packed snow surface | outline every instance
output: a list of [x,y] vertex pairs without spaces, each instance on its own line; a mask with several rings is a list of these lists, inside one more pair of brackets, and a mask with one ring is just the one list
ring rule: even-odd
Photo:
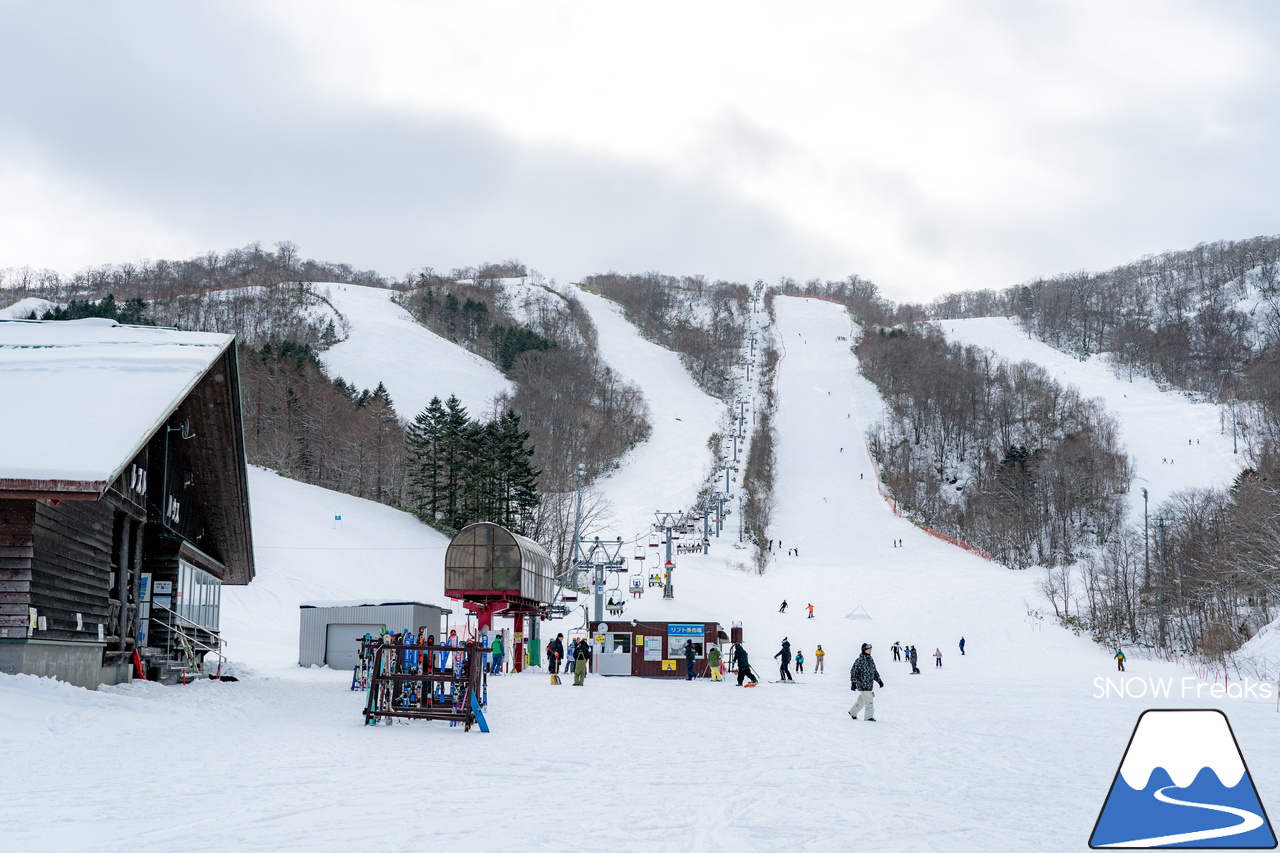
[[107,484],[140,448],[139,441],[153,433],[233,340],[229,335],[121,325],[107,318],[70,321],[0,320],[0,422],[8,451],[0,454],[0,479],[85,482]]
[[349,337],[321,353],[321,360],[331,376],[340,377],[359,388],[372,390],[380,382],[384,383],[400,416],[410,420],[424,409],[434,395],[444,400],[455,394],[474,418],[486,419],[491,414],[493,397],[512,388],[510,383],[493,364],[417,324],[408,311],[391,301],[396,292],[385,289],[337,283],[325,285],[327,298],[351,323]]
[[[397,511],[254,471],[251,482],[258,576],[249,587],[224,589],[224,624],[238,682],[168,688],[142,683],[90,692],[31,677],[0,676],[0,765],[11,779],[0,827],[0,849],[54,851],[386,851],[426,845],[448,850],[773,851],[1084,851],[1136,720],[1148,706],[1225,709],[1264,802],[1280,790],[1276,698],[1215,698],[1178,689],[1201,684],[1185,668],[1130,658],[1129,673],[1118,674],[1107,650],[1038,618],[1037,572],[1013,572],[934,539],[893,514],[877,492],[862,436],[882,405],[850,355],[846,314],[828,301],[777,298],[778,331],[787,348],[778,373],[778,457],[774,561],[762,577],[730,567],[748,558],[731,525],[704,556],[679,556],[674,602],[648,590],[613,627],[638,619],[739,621],[761,686],[589,676],[583,689],[550,685],[544,671],[490,679],[489,734],[433,723],[363,727],[363,694],[349,690],[350,673],[296,667],[298,604],[315,599],[399,599],[441,603],[441,537]],[[876,722],[851,721],[847,673],[862,643],[869,643],[886,686],[875,693]],[[809,661],[794,685],[776,685],[775,653],[785,636]],[[917,645],[921,673],[891,659],[894,640]],[[1186,428],[1174,422],[1158,435],[1129,438],[1140,452]],[[581,615],[542,626],[542,636],[580,632]],[[1146,679],[1170,679],[1171,697],[1153,699]],[[697,448],[672,444],[669,454],[698,460]],[[827,651],[825,673],[812,672],[818,643]]]

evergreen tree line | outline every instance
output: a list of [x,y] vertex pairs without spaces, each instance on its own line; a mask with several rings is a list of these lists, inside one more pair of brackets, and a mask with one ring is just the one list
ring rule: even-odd
[[655,272],[631,275],[610,273],[585,277],[583,286],[621,304],[626,317],[645,337],[678,353],[686,369],[700,387],[716,397],[725,398],[731,395],[751,302],[751,290],[747,285],[723,281],[709,283],[701,276],[669,276]]
[[[533,463],[542,473],[539,484],[545,495],[573,490],[577,464],[584,465],[586,483],[615,468],[623,455],[650,435],[649,411],[640,388],[618,376],[599,356],[596,328],[578,298],[535,283],[508,286],[501,280],[452,281],[424,271],[399,300],[426,327],[494,362],[512,381],[515,389],[496,398],[495,409],[516,411],[535,448]],[[516,262],[502,264],[502,271],[510,271]]]
[[37,317],[36,312],[32,312],[29,319],[52,320],[75,320],[89,318],[102,318],[111,319],[123,324],[153,326],[157,324],[145,314],[147,303],[139,298],[130,299],[118,304],[113,294],[109,294],[97,303],[91,300],[72,299],[65,307],[57,306]]
[[406,464],[404,427],[382,382],[374,390],[360,390],[340,379],[328,378],[312,346],[287,341],[254,348],[242,344],[238,347],[246,450],[249,461],[307,483],[399,507],[404,501]]
[[511,409],[489,423],[471,419],[455,395],[443,403],[436,396],[409,425],[405,434],[408,456],[409,506],[416,515],[438,528],[452,533],[476,521],[492,521],[525,536],[535,527],[536,510],[539,504],[538,472],[532,465],[533,448],[528,445],[529,433],[521,429],[519,416]]

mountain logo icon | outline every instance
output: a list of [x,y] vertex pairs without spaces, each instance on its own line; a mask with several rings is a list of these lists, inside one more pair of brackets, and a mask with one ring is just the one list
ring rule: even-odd
[[1275,849],[1278,844],[1226,716],[1219,710],[1146,710],[1139,718],[1088,843],[1092,849],[1149,848]]

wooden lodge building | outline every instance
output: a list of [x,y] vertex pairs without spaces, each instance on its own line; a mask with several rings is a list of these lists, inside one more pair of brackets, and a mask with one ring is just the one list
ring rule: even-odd
[[139,671],[168,682],[196,672],[206,655],[220,655],[219,622],[221,584],[247,584],[254,576],[246,466],[234,336],[121,325],[106,319],[73,321],[0,321],[0,616],[0,672],[46,675],[88,688],[130,680]]

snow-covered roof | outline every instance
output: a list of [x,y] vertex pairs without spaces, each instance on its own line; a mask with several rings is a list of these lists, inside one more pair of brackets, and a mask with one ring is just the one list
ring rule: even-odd
[[231,335],[123,325],[104,318],[72,321],[36,321],[0,320],[0,459],[0,488],[102,493],[234,341]]

